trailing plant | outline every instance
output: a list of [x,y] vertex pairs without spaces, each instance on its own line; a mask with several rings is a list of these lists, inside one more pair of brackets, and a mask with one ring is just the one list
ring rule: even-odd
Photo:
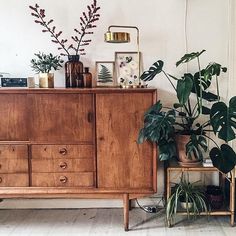
[[35,72],[36,71],[38,73],[49,73],[52,69],[57,70],[61,67],[62,67],[63,60],[61,60],[60,56],[53,56],[51,53],[47,55],[47,54],[40,52],[35,54],[34,54],[37,58],[31,60],[31,66]]
[[[219,76],[228,70],[218,63],[212,62],[202,69],[200,62],[200,57],[206,50],[199,52],[195,52],[185,55],[176,63],[176,67],[188,62],[195,60],[198,70],[193,73],[185,73],[180,79],[164,71],[164,62],[160,60],[156,62],[146,71],[141,75],[141,79],[145,81],[149,81],[153,80],[155,76],[162,73],[170,83],[176,94],[178,102],[173,104],[173,107],[163,107],[160,100],[148,110],[144,116],[144,126],[140,131],[138,140],[139,144],[147,140],[158,144],[159,150],[159,156],[160,160],[167,160],[177,155],[175,140],[175,135],[178,134],[190,135],[190,140],[186,146],[186,154],[189,159],[193,155],[200,160],[203,158],[203,153],[207,151],[207,139],[214,145],[209,154],[214,166],[224,173],[227,173],[233,169],[236,163],[236,154],[228,143],[236,138],[235,134],[236,124],[236,96],[231,98],[228,105],[222,101],[220,95]],[[214,133],[214,135],[225,142],[220,147],[215,138],[210,137],[209,133]],[[216,94],[208,91],[214,79],[216,83]],[[204,105],[206,100],[209,104],[208,106]],[[202,123],[202,118],[207,121]]]
[[176,214],[177,214],[178,210],[180,210],[180,202],[184,202],[186,206],[187,219],[193,218],[196,218],[201,212],[205,212],[207,213],[209,212],[209,208],[207,205],[204,192],[202,188],[196,185],[196,181],[195,183],[190,183],[188,179],[183,174],[179,183],[174,186],[173,192],[169,198],[167,202],[166,209],[166,218],[169,226],[174,222]]
[[87,36],[95,33],[92,31],[96,26],[95,22],[99,20],[100,16],[99,12],[100,8],[97,4],[97,0],[93,0],[93,4],[87,5],[87,12],[84,11],[80,17],[80,26],[74,29],[75,35],[71,37],[73,43],[67,44],[69,43],[68,39],[62,38],[62,31],[56,30],[56,26],[51,26],[54,21],[53,19],[47,20],[45,13],[45,9],[41,8],[37,3],[35,6],[28,6],[32,10],[31,14],[35,19],[35,23],[40,24],[43,28],[42,33],[49,33],[52,39],[50,40],[54,43],[58,45],[58,50],[65,52],[60,55],[71,55],[71,50],[73,55],[85,55],[85,47],[91,43],[91,39],[87,38]]

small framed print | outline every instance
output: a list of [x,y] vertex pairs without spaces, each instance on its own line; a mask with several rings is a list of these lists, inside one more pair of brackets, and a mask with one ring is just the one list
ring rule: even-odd
[[97,61],[96,64],[96,81],[97,86],[106,87],[114,87],[115,85],[115,77],[114,79],[115,73],[115,63],[112,61]]
[[115,52],[115,65],[117,81],[118,84],[123,87],[135,86],[139,84],[139,77],[140,53],[136,52]]

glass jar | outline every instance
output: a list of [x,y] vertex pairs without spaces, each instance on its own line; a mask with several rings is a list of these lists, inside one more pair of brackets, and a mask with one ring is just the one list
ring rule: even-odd
[[92,75],[89,71],[89,67],[85,67],[85,71],[83,77],[83,83],[85,88],[91,88],[92,86]]
[[68,88],[83,87],[83,64],[80,60],[79,61],[80,57],[79,55],[70,55],[68,56],[68,60],[65,64],[65,87]]

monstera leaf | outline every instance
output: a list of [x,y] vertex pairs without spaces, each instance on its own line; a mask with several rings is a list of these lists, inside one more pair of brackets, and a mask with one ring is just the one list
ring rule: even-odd
[[203,159],[203,151],[206,152],[207,150],[207,142],[205,137],[201,135],[198,136],[194,134],[192,136],[191,134],[190,140],[186,145],[186,154],[191,160],[191,158],[193,155],[196,159],[201,160]]
[[227,72],[227,68],[225,67],[223,67],[219,64],[214,62],[212,63],[211,63],[206,67],[204,75],[204,80],[206,81],[211,80],[211,77],[215,75],[218,76],[220,75],[221,71],[223,72]]
[[174,110],[170,110],[166,112],[161,111],[162,107],[162,105],[159,100],[155,105],[151,107],[145,115],[144,118],[144,126],[140,131],[138,139],[138,143],[142,143],[146,140],[148,140],[154,142],[159,142],[159,140],[164,139],[168,140],[171,135],[174,131],[174,125],[176,117],[175,116],[175,112]]
[[177,97],[179,101],[179,104],[184,105],[188,100],[189,96],[190,96],[193,85],[193,78],[192,74],[184,74],[184,75],[183,79],[179,80],[178,79],[177,86]]
[[193,52],[189,54],[185,54],[176,64],[176,66],[177,68],[180,64],[189,62],[190,61],[198,57],[207,50],[203,50],[200,52]]
[[218,137],[226,142],[228,142],[234,139],[235,139],[235,133],[234,129],[236,129],[236,96],[232,98],[231,98],[229,103],[229,107],[223,102],[218,102],[212,105],[210,116],[210,121],[213,128],[215,135],[218,131]]
[[236,154],[232,148],[228,145],[226,144],[222,144],[220,148],[214,147],[210,152],[210,157],[212,161],[214,166],[221,171],[226,174],[234,168],[236,164]]
[[173,157],[177,156],[176,145],[176,144],[173,138],[172,137],[168,139],[163,139],[158,142],[158,147],[159,147],[158,151],[159,155],[159,159],[162,161],[168,160],[172,158]]
[[160,60],[159,60],[153,64],[149,69],[149,70],[144,72],[141,76],[140,79],[144,81],[150,81],[158,74],[162,72],[162,67],[163,69],[164,62]]

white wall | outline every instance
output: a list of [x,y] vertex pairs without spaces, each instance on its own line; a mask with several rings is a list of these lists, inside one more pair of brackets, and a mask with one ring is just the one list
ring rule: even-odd
[[[140,28],[141,40],[140,50],[142,51],[144,68],[146,69],[155,61],[159,59],[164,60],[166,69],[169,73],[177,75],[186,68],[176,70],[175,63],[185,52],[185,44],[184,25],[186,1],[188,2],[188,10],[187,33],[189,51],[198,51],[205,48],[207,51],[203,58],[202,64],[211,61],[216,61],[227,66],[228,62],[228,58],[229,24],[228,20],[230,0],[148,0],[144,1],[136,0],[98,0],[98,3],[101,7],[101,18],[93,36],[93,42],[87,49],[87,55],[82,58],[84,65],[90,66],[94,72],[95,61],[100,60],[114,60],[114,51],[132,51],[136,50],[136,43],[126,45],[122,44],[118,45],[105,44],[103,40],[103,35],[109,25],[113,24],[124,25],[134,25]],[[30,61],[34,53],[40,51],[47,52],[58,53],[56,45],[50,42],[50,36],[41,32],[41,27],[33,22],[33,18],[30,14],[29,5],[34,5],[36,1],[30,0],[21,1],[17,0],[0,0],[0,71],[8,72],[15,76],[28,76],[33,75],[30,65]],[[74,27],[79,26],[79,17],[81,13],[92,0],[38,0],[37,2],[41,7],[46,9],[46,17],[55,19],[55,24],[57,28],[62,30],[65,37],[72,35]],[[172,91],[171,88],[164,78],[160,78],[150,83],[159,89],[159,97],[170,100]],[[163,189],[163,172],[161,166],[158,171],[158,193],[162,195]],[[57,74],[56,85],[59,87],[64,86],[64,72],[62,68]],[[227,77],[225,75],[225,82],[222,87],[224,94],[228,94]],[[135,38],[135,32],[130,34]],[[37,206],[34,200],[33,206]],[[95,206],[98,202],[93,202]],[[79,204],[73,202],[76,206]]]

